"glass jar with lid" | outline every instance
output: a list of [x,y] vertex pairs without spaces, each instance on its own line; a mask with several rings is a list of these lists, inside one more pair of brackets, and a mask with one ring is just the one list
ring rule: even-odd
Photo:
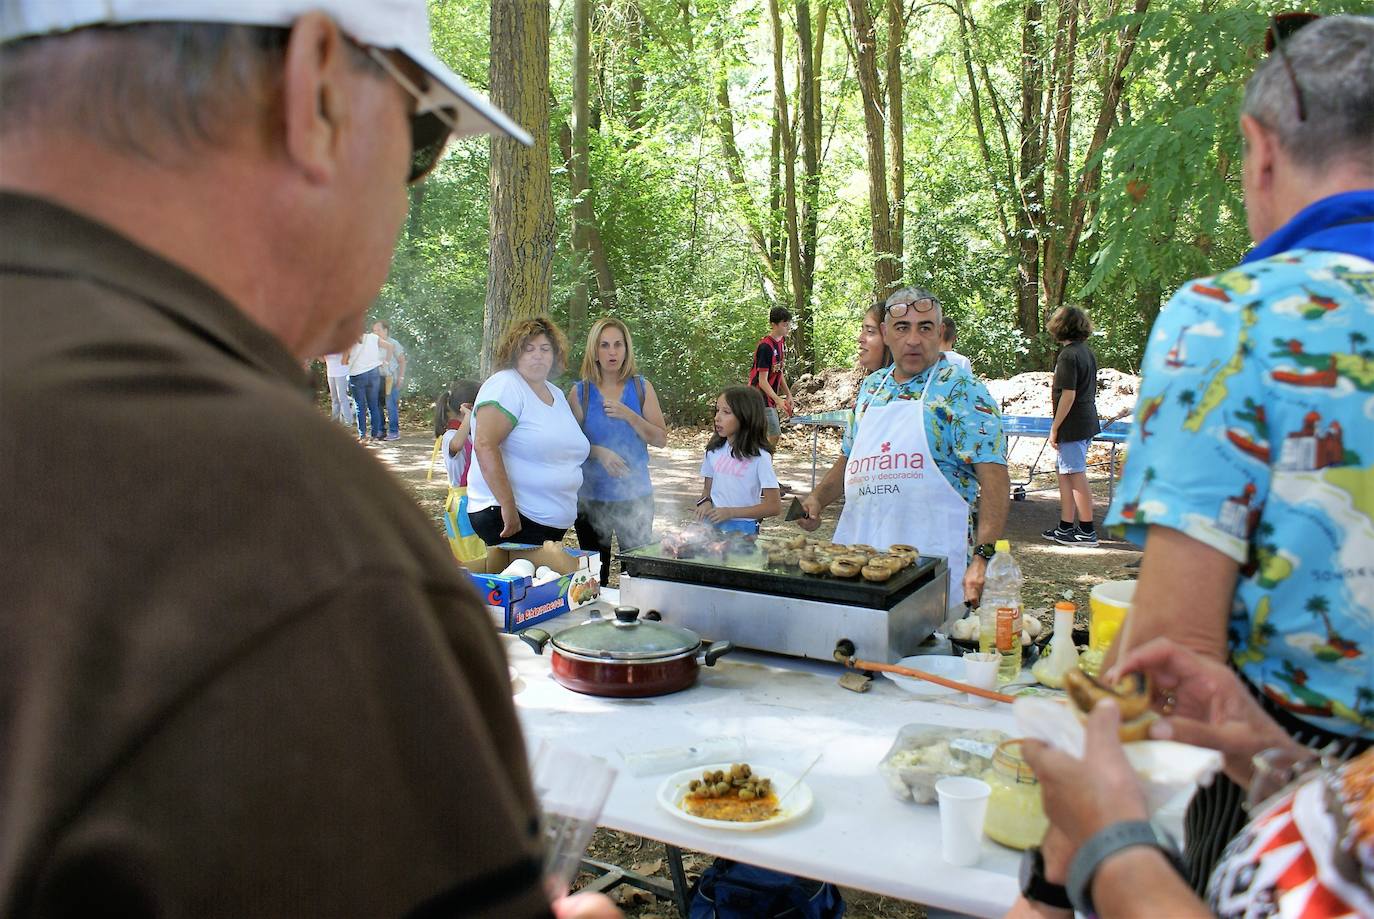
[[990,767],[983,776],[991,789],[985,821],[985,834],[994,841],[1014,849],[1023,850],[1040,844],[1050,824],[1044,812],[1038,780],[1021,755],[1021,739],[1014,739],[998,744]]

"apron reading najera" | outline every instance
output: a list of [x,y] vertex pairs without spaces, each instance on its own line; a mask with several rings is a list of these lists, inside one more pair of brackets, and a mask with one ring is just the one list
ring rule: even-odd
[[[949,609],[951,617],[963,616],[963,580],[967,563],[970,506],[939,470],[930,451],[925,422],[925,399],[936,372],[932,367],[919,401],[896,398],[883,405],[869,406],[861,416],[845,470],[845,503],[834,539],[839,544],[866,544],[881,549],[895,543],[914,544],[922,555],[946,557],[949,571]],[[882,385],[892,377],[891,367]]]

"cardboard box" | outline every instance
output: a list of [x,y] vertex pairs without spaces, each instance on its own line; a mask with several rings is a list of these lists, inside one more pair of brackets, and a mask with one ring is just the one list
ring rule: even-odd
[[[538,546],[506,543],[489,548],[486,558],[466,565],[472,580],[498,627],[507,632],[515,632],[593,602],[599,595],[599,581],[590,561],[599,559],[595,552],[572,549],[551,542]],[[559,579],[537,584],[532,577],[499,574],[513,562],[522,558],[530,561],[536,569],[544,565],[560,573]]]

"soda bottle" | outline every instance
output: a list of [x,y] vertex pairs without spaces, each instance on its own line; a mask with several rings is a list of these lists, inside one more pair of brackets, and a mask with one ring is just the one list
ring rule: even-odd
[[[979,607],[980,629],[980,651],[990,652],[995,650],[1003,656],[999,670],[999,684],[1014,682],[1019,677],[1022,655],[1020,639],[1021,627],[1023,575],[1010,550],[1009,540],[1003,539],[996,542],[996,553],[987,568],[983,593]],[[998,610],[1006,610],[1005,617]]]

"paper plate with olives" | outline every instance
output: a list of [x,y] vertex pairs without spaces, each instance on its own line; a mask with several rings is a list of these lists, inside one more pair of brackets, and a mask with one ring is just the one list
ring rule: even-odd
[[700,826],[736,831],[750,831],[778,826],[805,816],[814,802],[812,791],[804,782],[798,783],[792,774],[767,766],[744,763],[724,763],[683,770],[665,779],[658,792],[658,802],[665,810],[686,821]]

